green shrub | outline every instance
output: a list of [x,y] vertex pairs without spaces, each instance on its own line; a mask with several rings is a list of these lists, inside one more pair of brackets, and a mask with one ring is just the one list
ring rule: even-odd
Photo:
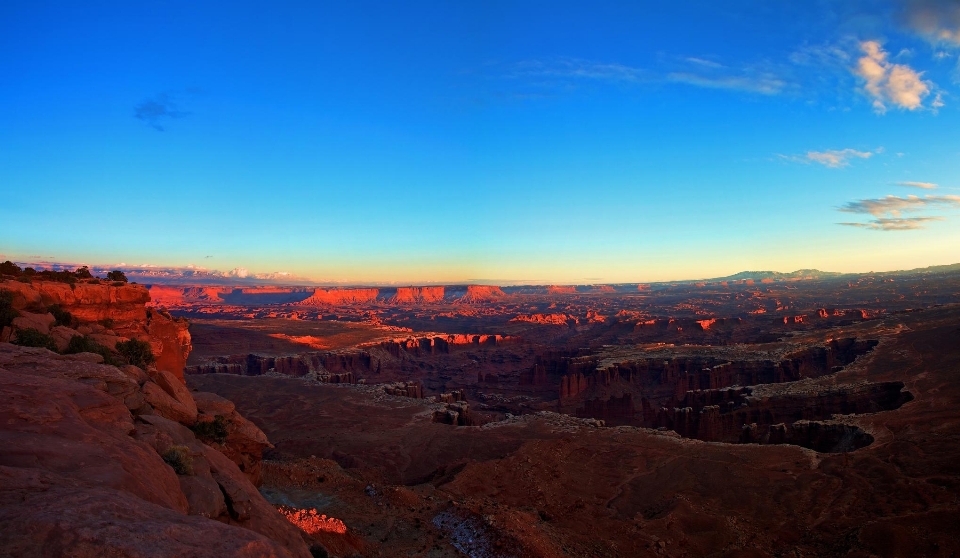
[[18,345],[28,347],[41,347],[56,352],[57,348],[55,341],[50,335],[44,334],[34,328],[17,329],[12,343]]
[[221,415],[216,415],[213,421],[203,422],[197,422],[191,429],[199,440],[207,442],[212,441],[218,444],[224,444],[228,435],[227,427],[225,417]]
[[87,266],[83,266],[74,271],[74,275],[76,278],[83,279],[92,279],[93,277]]
[[23,275],[28,276],[32,276],[37,274],[37,272],[34,268],[30,267],[27,267],[23,269]]
[[125,358],[128,363],[144,369],[156,360],[153,354],[149,343],[135,339],[116,343],[116,350]]
[[106,276],[107,280],[125,283],[129,281],[128,280],[125,275],[123,271],[119,270],[113,270],[115,271],[108,272]]
[[21,268],[9,260],[0,263],[0,275],[20,276],[22,272]]
[[55,325],[69,327],[71,328],[76,327],[77,322],[69,311],[64,310],[59,304],[48,306],[47,311],[55,317],[56,321]]
[[14,318],[18,317],[20,315],[18,311],[13,308],[13,293],[6,290],[0,290],[0,329],[7,326],[10,326]]
[[93,353],[101,355],[104,359],[104,363],[115,366],[119,366],[125,363],[105,346],[99,343],[87,336],[75,335],[71,337],[66,349],[62,354]]
[[192,458],[189,453],[189,448],[181,445],[174,445],[167,449],[161,456],[166,463],[171,466],[178,475],[193,475],[193,463]]
[[60,271],[44,270],[42,271],[38,271],[36,275],[45,280],[64,282],[73,285],[77,282],[77,278],[73,272],[65,271]]

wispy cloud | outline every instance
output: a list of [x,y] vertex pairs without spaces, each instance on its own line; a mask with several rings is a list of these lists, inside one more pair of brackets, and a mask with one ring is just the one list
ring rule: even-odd
[[897,185],[901,186],[917,188],[924,189],[934,189],[938,188],[938,184],[927,182],[903,181],[905,182],[898,182]]
[[851,201],[836,209],[842,212],[867,215],[872,215],[874,219],[864,222],[844,222],[838,224],[875,230],[894,231],[923,229],[930,222],[945,220],[945,217],[937,215],[921,215],[910,217],[902,217],[903,212],[914,212],[937,209],[960,209],[960,196],[954,195],[947,195],[939,196],[927,195],[922,197],[914,195],[898,196],[889,195],[882,198]]
[[850,165],[851,160],[856,159],[867,159],[871,157],[875,154],[882,153],[883,148],[881,147],[873,151],[861,151],[850,148],[840,150],[810,151],[802,155],[789,155],[777,154],[780,159],[804,164],[815,163],[821,164],[830,168],[842,168]]
[[960,3],[955,0],[909,0],[905,2],[903,14],[907,24],[911,29],[935,43],[941,42],[960,46]]
[[169,94],[163,93],[151,99],[146,100],[137,105],[134,112],[134,117],[145,122],[157,131],[165,131],[163,123],[169,120],[182,118],[190,114],[189,113],[178,110],[176,104]]
[[886,231],[897,231],[923,229],[927,223],[934,221],[941,221],[945,218],[933,216],[933,217],[888,218],[882,218],[869,221],[865,223],[851,222],[840,222],[839,225]]
[[939,196],[927,195],[922,197],[914,195],[909,195],[904,197],[889,195],[883,198],[858,200],[850,202],[838,208],[841,212],[868,214],[878,217],[889,216],[899,217],[902,211],[916,211],[936,207],[942,207],[960,209],[960,195],[947,195]]
[[537,79],[552,80],[551,85],[566,85],[580,81],[589,81],[628,84],[664,82],[680,83],[703,88],[731,90],[768,95],[778,94],[787,86],[787,82],[770,71],[751,66],[733,67],[705,58],[696,57],[672,58],[662,64],[673,70],[641,68],[615,62],[601,62],[572,58],[558,58],[543,60],[528,60],[517,63],[507,70],[505,77],[513,79]]
[[528,60],[517,63],[508,74],[508,77],[543,77],[581,79],[618,82],[637,82],[649,80],[650,74],[646,70],[617,63],[604,63],[572,58],[558,58],[549,60]]
[[[879,114],[885,113],[889,104],[912,111],[923,107],[923,100],[931,91],[933,84],[922,79],[922,73],[916,71],[905,64],[895,64],[888,61],[888,54],[877,41],[863,41],[859,46],[865,55],[859,58],[857,65],[852,71],[865,81],[864,90],[873,101],[874,110]],[[942,107],[942,100],[938,97],[937,101]]]
[[786,82],[771,74],[752,76],[724,75],[703,75],[687,72],[674,72],[665,76],[668,81],[677,82],[704,88],[732,90],[742,91],[767,95],[776,95],[784,89]]

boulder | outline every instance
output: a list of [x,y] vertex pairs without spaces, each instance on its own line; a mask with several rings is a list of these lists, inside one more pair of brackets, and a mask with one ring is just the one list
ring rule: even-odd
[[50,330],[50,334],[53,338],[59,351],[63,351],[67,348],[72,337],[80,334],[77,330],[64,326],[55,326]]
[[235,412],[235,407],[234,403],[216,394],[207,392],[192,392],[193,397],[200,412],[206,415],[214,416],[218,415],[227,416]]
[[157,414],[174,421],[186,424],[195,424],[197,417],[197,413],[195,405],[191,408],[171,396],[157,384],[148,380],[142,387],[142,390],[145,400],[153,407]]
[[13,319],[12,323],[13,329],[26,329],[33,328],[44,334],[49,334],[52,327],[56,320],[52,314],[48,313],[33,313],[27,312],[20,310],[20,316]]

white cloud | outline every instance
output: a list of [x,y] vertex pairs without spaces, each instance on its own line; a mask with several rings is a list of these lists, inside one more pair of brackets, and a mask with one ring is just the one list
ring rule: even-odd
[[822,152],[809,151],[805,156],[810,160],[832,168],[841,168],[849,165],[850,159],[857,158],[869,158],[874,154],[871,152],[864,152],[848,148],[841,150],[830,150]]
[[240,278],[245,278],[249,275],[249,271],[245,268],[237,267],[227,273],[228,277],[229,276]]
[[[915,110],[923,107],[923,99],[930,93],[933,83],[922,80],[922,73],[916,71],[904,64],[894,64],[889,62],[887,53],[878,41],[864,41],[859,45],[865,55],[859,59],[856,68],[852,71],[865,81],[864,90],[872,98],[875,111],[882,114],[886,112],[888,103],[900,108]],[[938,98],[936,102],[943,103]]]
[[908,181],[898,182],[897,185],[924,189],[935,189],[939,186],[936,183]]
[[813,162],[818,163],[831,168],[842,168],[850,165],[850,160],[859,158],[866,159],[883,152],[883,147],[879,147],[874,151],[861,151],[850,148],[840,150],[810,151],[803,155],[777,155],[780,159],[807,164]]

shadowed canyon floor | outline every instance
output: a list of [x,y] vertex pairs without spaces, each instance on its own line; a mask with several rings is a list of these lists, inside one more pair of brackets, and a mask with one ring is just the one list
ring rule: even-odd
[[[260,354],[221,354],[189,369],[188,386],[225,396],[264,430],[276,447],[265,454],[263,493],[273,503],[317,510],[346,523],[347,534],[320,533],[313,539],[340,556],[951,556],[960,550],[954,533],[960,532],[960,410],[960,305],[937,306],[958,300],[956,277],[938,281],[914,280],[930,303],[846,288],[865,279],[766,286],[780,309],[752,315],[736,292],[702,297],[704,286],[688,285],[686,300],[675,293],[642,311],[626,294],[506,293],[493,301],[444,303],[462,327],[454,333],[425,328],[322,351],[265,350]],[[430,308],[370,298],[337,308],[339,317],[378,314],[368,326],[408,327]],[[532,317],[539,297],[550,298],[568,319]],[[825,308],[823,302],[832,291],[838,306]]]

